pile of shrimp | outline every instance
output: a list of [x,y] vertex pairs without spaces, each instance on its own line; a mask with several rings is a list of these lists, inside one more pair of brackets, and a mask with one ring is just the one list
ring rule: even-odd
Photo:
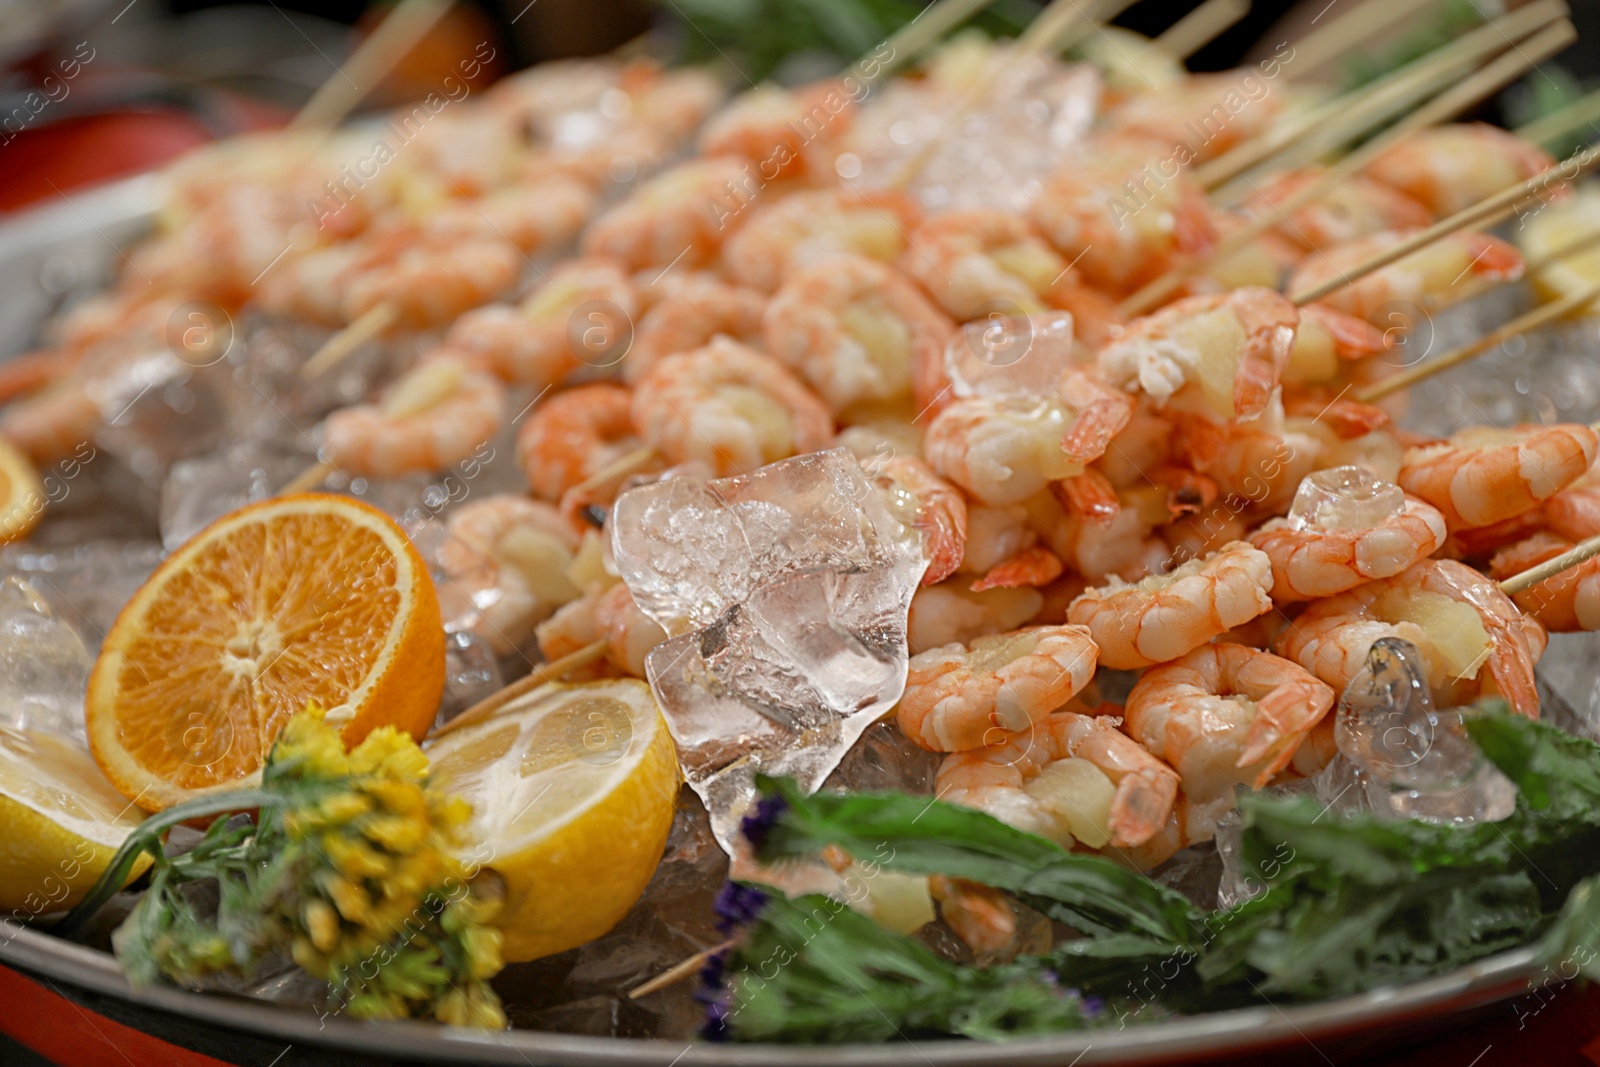
[[[696,156],[663,168],[583,226],[576,255],[551,265],[522,299],[494,302],[518,270],[479,250],[483,226],[533,235],[512,258],[581,220],[623,141],[638,158],[661,159],[664,139],[697,122],[705,101],[685,75],[585,66],[563,75],[547,68],[496,87],[452,133],[475,146],[438,146],[435,172],[418,163],[383,196],[359,200],[252,298],[291,315],[339,323],[388,298],[439,335],[373,397],[330,413],[318,431],[324,459],[338,471],[371,479],[447,469],[512,423],[528,492],[473,499],[449,513],[448,593],[486,604],[472,627],[501,654],[535,645],[550,660],[603,639],[607,655],[585,674],[644,676],[644,656],[665,637],[607,565],[610,507],[624,488],[687,466],[724,477],[812,451],[845,447],[922,545],[927,565],[908,620],[913,659],[894,718],[911,743],[944,754],[937,794],[1073,847],[1148,869],[1212,834],[1242,785],[1253,788],[1315,774],[1335,755],[1331,711],[1376,638],[1400,635],[1420,648],[1441,702],[1498,694],[1524,716],[1539,713],[1532,672],[1551,631],[1600,628],[1600,560],[1510,598],[1495,583],[1600,531],[1596,433],[1585,425],[1470,426],[1442,441],[1397,428],[1404,397],[1369,406],[1349,394],[1398,370],[1385,309],[1397,299],[1436,308],[1523,271],[1516,248],[1485,232],[1459,231],[1302,309],[1287,299],[1454,210],[1544,170],[1551,158],[1498,128],[1462,124],[1418,132],[1321,200],[1286,215],[1248,247],[1194,275],[1173,302],[1129,321],[1116,302],[1317,179],[1313,169],[1271,174],[1239,208],[1213,206],[1188,169],[1265,130],[1285,105],[1276,87],[1203,147],[1185,145],[1197,106],[1248,74],[1192,76],[1156,90],[1105,92],[1092,128],[1064,149],[1027,211],[941,210],[928,198],[840,177],[874,116],[841,82],[741,94],[700,128]],[[0,432],[46,463],[99,417],[79,373],[0,411]],[[532,150],[511,138],[550,122],[590,80],[594,98],[622,89],[635,116],[600,144]],[[115,295],[64,320],[57,356],[89,364],[97,343],[137,322],[144,305]],[[277,236],[226,250],[238,263],[204,268],[224,289],[255,269]],[[903,84],[932,94],[973,75],[945,53]],[[192,226],[156,240],[141,257],[186,269]],[[998,922],[968,895],[944,885],[951,922]],[[191,181],[180,200],[191,217],[234,210]],[[1184,164],[1146,189],[1130,217],[1128,188],[1158,159]],[[255,158],[242,146],[204,159],[213,169]]]

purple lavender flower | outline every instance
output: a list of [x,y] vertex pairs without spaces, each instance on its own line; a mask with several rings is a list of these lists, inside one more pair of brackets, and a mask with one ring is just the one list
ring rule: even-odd
[[717,917],[717,929],[726,936],[735,929],[757,918],[769,900],[768,895],[759,889],[730,880],[722,888],[715,899],[713,907]]
[[769,795],[761,798],[748,815],[744,817],[741,823],[741,832],[755,851],[759,852],[776,820],[787,808],[786,802],[781,796]]
[[726,983],[726,965],[727,949],[710,954],[702,967],[699,977],[700,984],[692,998],[705,1007],[706,1017],[699,1035],[705,1040],[715,1042],[725,1042],[732,1036],[727,1022],[731,1017],[731,992]]

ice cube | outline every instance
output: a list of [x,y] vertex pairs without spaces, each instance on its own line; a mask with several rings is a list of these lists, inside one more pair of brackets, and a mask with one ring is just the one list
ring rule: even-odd
[[197,367],[162,349],[154,349],[117,367],[113,372],[95,382],[91,392],[101,411],[102,424],[96,435],[96,443],[125,461],[141,477],[157,483],[176,460],[207,453],[232,436],[235,426],[235,412],[247,407],[225,363]]
[[446,682],[434,727],[442,726],[460,713],[503,687],[504,683],[497,659],[485,639],[471,632],[458,631],[446,633]]
[[1462,825],[1505,818],[1515,807],[1516,788],[1479,750],[1463,729],[1465,710],[1434,710],[1425,663],[1416,647],[1398,638],[1381,638],[1369,650],[1365,666],[1346,686],[1337,711],[1336,736],[1340,751],[1353,763],[1373,811],[1383,818],[1417,818],[1429,822]]
[[914,744],[894,722],[878,722],[868,727],[826,780],[824,788],[849,793],[893,791],[916,795],[932,795],[935,775],[943,757]]
[[1312,472],[1301,481],[1287,518],[1290,528],[1299,531],[1310,529],[1369,529],[1401,514],[1404,508],[1404,492],[1399,486],[1381,479],[1363,467],[1343,466]]
[[612,524],[616,565],[641,608],[675,636],[652,650],[646,662],[648,676],[678,746],[687,778],[705,802],[718,840],[732,853],[740,819],[753,796],[755,772],[794,776],[805,790],[817,789],[870,725],[888,711],[903,690],[907,661],[905,616],[925,563],[916,534],[895,519],[848,450],[838,449],[781,461],[744,476],[712,482],[686,475],[632,490],[617,501]]
[[170,552],[214,520],[245,505],[267,499],[316,461],[312,451],[292,452],[264,443],[246,441],[237,443],[216,454],[178,461],[172,466],[161,492],[160,523],[163,544]]
[[1553,724],[1573,735],[1600,742],[1600,671],[1595,668],[1600,662],[1600,632],[1549,634],[1549,643],[1536,668],[1536,682],[1539,692],[1542,720]]
[[77,631],[53,611],[47,601],[25,580],[13,574],[0,581],[0,726],[86,741],[82,703],[92,659]]
[[[1221,875],[1216,894],[1216,903],[1219,908],[1228,909],[1264,893],[1271,878],[1278,872],[1269,864],[1263,869],[1246,864],[1241,855],[1243,816],[1236,807],[1217,821],[1214,834],[1216,853],[1220,859]],[[1315,783],[1309,779],[1299,779],[1270,787],[1260,791],[1263,795],[1277,798],[1315,794]],[[1237,791],[1242,793],[1246,788],[1240,785]]]
[[1029,316],[998,311],[979,320],[967,323],[945,348],[945,368],[951,382],[951,393],[958,397],[1019,393],[1031,396],[1053,397],[1064,374],[1072,366],[1073,322],[1071,315],[1062,311]]
[[21,576],[81,635],[91,654],[98,651],[101,640],[129,599],[151,574],[164,555],[160,543],[140,541],[118,542],[103,541],[40,552],[24,544],[0,550],[0,572]]

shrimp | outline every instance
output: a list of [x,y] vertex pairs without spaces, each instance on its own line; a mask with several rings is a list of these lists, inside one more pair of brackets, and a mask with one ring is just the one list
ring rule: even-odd
[[1390,335],[1363,320],[1320,304],[1313,303],[1300,308],[1300,321],[1288,362],[1281,377],[1283,386],[1302,388],[1321,385],[1337,388],[1343,364],[1384,353],[1390,349]]
[[570,260],[551,271],[545,283],[516,306],[498,305],[477,309],[461,317],[447,333],[438,355],[472,364],[507,382],[542,388],[559,384],[585,365],[606,368],[622,360],[636,304],[630,277],[617,262],[597,256]]
[[572,528],[551,505],[510,494],[497,494],[466,502],[451,512],[446,522],[450,536],[438,548],[438,562],[452,591],[468,595],[478,609],[480,624],[473,627],[497,654],[505,655],[517,650],[539,622],[581,593],[565,574],[580,541]]
[[486,233],[501,236],[522,253],[529,254],[559,247],[574,239],[596,208],[596,197],[587,185],[566,176],[553,174],[522,181],[471,200],[455,200],[428,214],[421,224],[428,239],[461,238]]
[[1122,506],[1116,489],[1102,472],[1091,467],[1085,469],[1082,474],[1053,483],[1051,489],[1055,492],[1068,513],[1102,526],[1109,526],[1115,519]]
[[1131,96],[1105,115],[1106,132],[1146,138],[1164,147],[1162,177],[1171,164],[1187,165],[1210,160],[1265,132],[1276,121],[1287,101],[1287,93],[1272,91],[1268,82],[1253,70],[1188,76],[1169,86]]
[[664,171],[642,184],[633,194],[591,222],[583,235],[580,247],[585,255],[609,256],[625,263],[631,269],[664,268],[677,264],[693,269],[715,258],[733,225],[739,222],[737,209],[729,207],[730,189],[737,190],[750,180],[744,163],[730,158],[701,158],[684,163]]
[[1044,596],[1034,588],[998,588],[975,593],[963,582],[946,582],[919,588],[913,596],[907,623],[908,645],[913,654],[953,644],[969,644],[981,638],[1017,629],[1034,617],[1044,605]]
[[773,297],[762,318],[766,352],[801,374],[838,414],[858,406],[902,402],[910,394],[915,366],[941,360],[954,331],[948,319],[891,267],[861,256],[836,256],[796,269]]
[[[1252,287],[1281,288],[1283,281],[1305,256],[1304,249],[1270,229],[1245,240],[1242,246],[1223,255],[1215,255],[1205,264],[1203,272],[1185,284],[1187,295]],[[1216,211],[1211,216],[1211,223],[1217,234],[1217,246],[1228,244],[1252,222],[1245,216],[1234,211]]]
[[516,455],[534,495],[548,502],[558,502],[573,488],[642,446],[634,431],[631,414],[632,393],[620,386],[608,383],[594,383],[559,393],[534,409],[516,437]]
[[0,435],[26,454],[37,466],[45,467],[69,456],[84,443],[92,441],[101,423],[101,410],[84,382],[73,378],[61,378],[40,392],[9,404],[0,415]]
[[1596,461],[1597,437],[1594,430],[1582,424],[1522,425],[1510,428],[1472,427],[1459,431],[1444,442],[1411,449],[1406,453],[1397,480],[1402,488],[1438,508],[1450,529],[1491,525],[1534,509],[1583,475]]
[[888,501],[892,512],[906,525],[916,529],[921,534],[923,554],[929,561],[921,581],[923,585],[934,585],[960,568],[967,546],[969,509],[961,493],[920,460],[906,456],[892,456],[879,463],[863,463],[869,476]]
[[1018,934],[1016,914],[1002,892],[979,883],[937,875],[928,877],[928,888],[931,896],[938,904],[940,917],[979,958],[1006,956],[1015,948]]
[[1152,536],[1154,527],[1167,519],[1159,486],[1148,491],[1153,494],[1155,507],[1151,507],[1146,499],[1146,490],[1132,489],[1119,492],[1119,505],[1115,514],[1104,524],[1069,514],[1056,497],[1056,488],[1052,485],[1052,492],[1041,493],[1025,502],[1029,524],[1057,557],[1088,580],[1099,581],[1111,575],[1136,579],[1147,573],[1150,567],[1162,563],[1167,554],[1161,540]]
[[749,218],[727,242],[723,257],[728,275],[737,282],[767,293],[775,293],[795,268],[845,253],[890,263],[906,248],[906,235],[916,224],[920,215],[914,204],[902,194],[878,192],[860,193],[837,190],[803,190],[748,210]]
[[1125,708],[1127,734],[1177,771],[1183,795],[1186,834],[1191,842],[1212,838],[1217,820],[1235,806],[1235,787],[1243,783],[1260,790],[1292,761],[1297,750],[1328,713],[1337,698],[1335,690],[1292,661],[1239,644],[1223,643],[1198,646],[1178,660],[1149,669],[1129,692]]
[[[1441,217],[1453,214],[1553,167],[1555,161],[1546,151],[1506,130],[1484,123],[1457,123],[1428,128],[1415,132],[1383,153],[1365,168],[1369,177],[1404,192]],[[1557,189],[1563,184],[1558,178],[1552,186]]]
[[977,638],[968,645],[955,643],[920,653],[911,659],[905,689],[896,709],[900,728],[915,744],[933,751],[962,751],[983,747],[1004,733],[1025,730],[1078,693],[1094,676],[1097,650],[1085,627],[1068,625],[1037,627]]
[[[591,645],[605,636],[596,619],[596,608],[604,590],[592,590],[562,605],[552,614],[534,627],[534,635],[541,655],[546,662],[552,662]],[[610,659],[608,646],[607,657],[569,675],[572,680],[593,680],[614,677],[620,673]]]
[[1460,562],[1426,559],[1396,577],[1371,582],[1332,597],[1313,601],[1278,638],[1277,651],[1341,690],[1362,668],[1373,641],[1381,637],[1399,637],[1422,651],[1429,668],[1429,680],[1442,707],[1470,701],[1477,691],[1502,694],[1518,714],[1537,718],[1539,703],[1532,670],[1545,641],[1536,621],[1526,618],[1495,582]]
[[[1088,284],[1116,295],[1125,295],[1188,258],[1207,255],[1217,240],[1203,191],[1182,171],[1171,180],[1158,185],[1149,181],[1144,159],[1114,158],[1088,159],[1056,171],[1029,208],[1028,220],[1079,271]],[[1126,201],[1127,187],[1138,187],[1140,195],[1131,210]]]
[[[1512,599],[1523,612],[1535,618],[1550,632],[1572,632],[1600,630],[1600,558],[1590,558],[1535,585],[1512,595]],[[1514,576],[1573,548],[1575,543],[1549,531],[1540,531],[1495,553],[1490,563],[1489,575],[1497,581]]]
[[906,251],[900,258],[900,268],[922,286],[944,310],[959,322],[969,322],[995,312],[1008,315],[1033,315],[1047,310],[1049,293],[1067,271],[1067,262],[1035,233],[1023,218],[997,210],[973,210],[944,213],[929,219],[911,233]]
[[496,434],[506,417],[504,389],[493,378],[456,363],[442,360],[421,364],[391,386],[379,404],[362,404],[335,411],[324,421],[324,458],[337,469],[365,477],[390,477],[410,472],[439,470],[463,459]]
[[[1284,216],[1272,227],[1278,234],[1306,251],[1322,249],[1385,231],[1419,229],[1433,222],[1433,212],[1392,185],[1358,175],[1345,178],[1324,195]],[[1323,178],[1324,169],[1312,167],[1282,172],[1255,190],[1242,206],[1253,214],[1277,213],[1277,206]]]
[[832,155],[827,146],[846,132],[853,116],[852,100],[841,90],[839,82],[823,82],[793,90],[765,84],[744,92],[707,121],[698,141],[702,155],[732,157],[753,163],[761,180],[771,181],[781,176],[805,175],[832,176]]
[[1048,399],[1010,394],[962,398],[943,409],[929,425],[923,441],[924,455],[934,470],[986,504],[1001,506],[1018,503],[1043,491],[1050,482],[1082,473],[1084,464],[1067,455],[1061,444],[1072,420],[1065,406]]
[[442,328],[460,317],[465,311],[482,305],[513,288],[525,263],[518,250],[497,233],[435,238],[424,234],[399,233],[374,239],[361,258],[351,265],[335,283],[342,291],[340,307],[344,322],[351,322],[383,303],[397,307],[400,323],[418,329]]
[[950,754],[941,764],[935,780],[936,795],[947,802],[981,810],[1008,824],[1070,848],[1078,844],[1090,849],[1135,847],[1148,841],[1170,817],[1179,792],[1179,774],[1118,728],[1115,715],[1087,715],[1063,709],[987,747]]
[[1021,586],[1043,587],[1049,585],[1062,575],[1065,569],[1064,562],[1046,547],[1035,545],[1002,562],[989,570],[970,587],[975,592],[982,592],[994,588],[1013,588]]
[[746,472],[786,457],[826,448],[834,433],[827,407],[782,365],[727,338],[717,336],[708,346],[661,360],[639,383],[632,401],[633,421],[642,439],[673,463],[702,460],[720,476]]
[[1101,350],[1096,360],[1112,384],[1125,388],[1138,387],[1161,407],[1176,406],[1226,421],[1256,417],[1265,409],[1288,362],[1300,316],[1292,304],[1280,294],[1259,287],[1184,298],[1132,323],[1119,338]]
[[631,385],[637,383],[655,363],[666,356],[688,351],[706,345],[715,335],[722,334],[746,344],[758,344],[762,339],[763,316],[768,304],[765,294],[747,287],[726,284],[710,276],[695,275],[655,301],[643,314],[622,368],[624,380]]
[[1304,480],[1289,518],[1270,521],[1248,537],[1249,542],[1267,554],[1273,565],[1272,597],[1278,604],[1336,595],[1370,580],[1393,577],[1434,553],[1446,540],[1445,520],[1438,510],[1358,467],[1343,467],[1315,472]]
[[[1367,321],[1382,330],[1394,325],[1385,316],[1397,303],[1410,307],[1438,307],[1477,291],[1483,281],[1512,281],[1522,276],[1523,262],[1520,253],[1508,243],[1484,233],[1460,231],[1442,237],[1389,265],[1372,272],[1322,298],[1323,304]],[[1410,236],[1413,231],[1385,231],[1319,251],[1318,255],[1306,257],[1292,274],[1285,290],[1292,294],[1306,292],[1323,283],[1344,277],[1346,271]]]
[[1130,585],[1114,579],[1106,586],[1090,588],[1068,607],[1068,621],[1086,626],[1098,647],[1102,664],[1119,669],[1141,668],[1174,659],[1225,632],[1271,610],[1271,561],[1265,553],[1243,542],[1231,542],[1210,556],[1186,562],[1166,574],[1156,574]]
[[600,594],[594,606],[594,618],[598,631],[607,640],[607,659],[626,675],[641,678],[646,676],[645,659],[650,651],[668,638],[666,631],[638,607],[626,585],[620,582]]

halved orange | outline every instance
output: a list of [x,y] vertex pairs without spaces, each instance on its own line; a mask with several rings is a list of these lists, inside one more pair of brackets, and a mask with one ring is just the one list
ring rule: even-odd
[[299,493],[269,500],[230,513],[201,531],[162,564],[122,611],[107,636],[90,676],[85,703],[91,752],[110,783],[150,812],[254,776],[288,717],[315,701],[340,728],[346,745],[356,744],[377,726],[391,725],[421,740],[434,719],[444,683],[445,645],[438,600],[426,566],[402,530],[382,512],[346,497]]
[[4,439],[0,439],[0,544],[6,544],[24,538],[39,521],[46,503],[45,493],[39,477],[32,464],[22,452]]

